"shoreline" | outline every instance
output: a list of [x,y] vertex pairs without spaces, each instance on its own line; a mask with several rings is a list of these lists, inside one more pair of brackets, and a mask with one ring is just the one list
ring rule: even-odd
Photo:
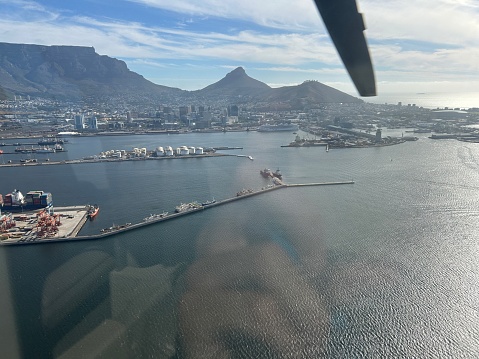
[[88,137],[94,137],[98,136],[102,137],[115,136],[123,136],[146,135],[156,135],[163,134],[161,135],[184,134],[207,133],[239,132],[256,132],[256,129],[210,129],[206,130],[174,130],[134,132],[129,132],[127,131],[123,132],[119,131],[111,132],[85,133],[80,133],[77,135],[60,135],[56,134],[32,135],[4,135],[0,137],[0,140],[31,139],[53,138]]

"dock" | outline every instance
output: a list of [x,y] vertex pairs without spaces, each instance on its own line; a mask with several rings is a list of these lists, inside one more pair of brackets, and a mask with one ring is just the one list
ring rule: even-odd
[[[286,184],[280,183],[266,187],[256,191],[250,190],[243,190],[237,193],[235,197],[229,198],[195,208],[189,209],[179,213],[174,213],[161,217],[150,220],[145,220],[139,223],[133,224],[128,223],[124,225],[114,227],[110,230],[98,234],[85,236],[78,236],[78,233],[87,220],[87,206],[82,206],[56,208],[55,213],[60,213],[65,219],[62,218],[61,232],[59,231],[54,237],[42,238],[35,237],[31,233],[20,238],[13,238],[1,240],[0,245],[11,245],[30,244],[51,243],[82,240],[97,240],[107,238],[122,233],[134,230],[189,215],[212,208],[273,191],[291,187],[324,186],[354,184],[354,181],[347,181],[325,182],[298,184]],[[65,223],[66,219],[71,219],[71,222]]]
[[52,241],[57,241],[62,238],[67,239],[75,238],[87,220],[87,206],[69,206],[67,207],[57,207],[52,214],[61,225],[56,226],[56,233],[49,232],[45,234],[41,233],[43,228],[39,226],[40,220],[40,210],[13,213],[12,216],[15,221],[15,226],[11,228],[6,232],[1,235],[9,237],[0,241],[1,245],[33,243]]
[[84,164],[99,163],[114,163],[130,161],[165,160],[183,159],[200,158],[210,158],[214,157],[235,156],[230,154],[216,153],[203,153],[205,154],[187,155],[168,156],[158,157],[147,157],[125,158],[107,158],[85,159],[78,159],[55,161],[50,161],[28,160],[28,162],[20,163],[0,163],[0,167],[24,167],[39,166],[62,165]]

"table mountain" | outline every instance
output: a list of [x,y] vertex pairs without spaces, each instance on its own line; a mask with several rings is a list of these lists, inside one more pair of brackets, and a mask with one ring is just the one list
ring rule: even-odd
[[52,46],[0,43],[0,84],[5,92],[12,94],[30,95],[46,97],[69,98],[81,98],[100,95],[105,96],[114,96],[119,94],[150,95],[181,92],[181,90],[155,84],[147,80],[140,75],[129,70],[125,62],[106,56],[102,56],[96,53],[93,47],[67,46]]

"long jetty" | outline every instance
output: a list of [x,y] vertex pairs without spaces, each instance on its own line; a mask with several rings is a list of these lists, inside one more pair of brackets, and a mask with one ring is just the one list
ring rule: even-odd
[[344,181],[324,182],[315,183],[295,184],[290,184],[284,185],[287,187],[297,187],[316,186],[320,186],[337,185],[354,184],[354,181],[352,180],[350,181]]
[[[41,238],[32,241],[10,240],[6,240],[0,241],[0,245],[12,245],[35,244],[53,243],[70,241],[87,240],[96,240],[109,237],[155,224],[171,220],[219,206],[224,205],[239,200],[244,199],[284,188],[294,187],[317,186],[342,185],[349,184],[354,184],[354,181],[321,182],[317,183],[293,184],[279,184],[275,186],[265,188],[260,190],[249,192],[239,192],[236,197],[229,198],[196,208],[186,210],[182,212],[172,214],[134,224],[119,226],[119,228],[98,234],[82,236],[76,236],[80,229],[77,227],[71,235],[63,237]],[[81,226],[86,222],[82,221]]]

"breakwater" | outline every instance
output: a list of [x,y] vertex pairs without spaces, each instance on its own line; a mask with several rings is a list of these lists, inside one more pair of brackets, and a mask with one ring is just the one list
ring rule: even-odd
[[[271,187],[264,188],[260,190],[248,192],[243,191],[238,193],[236,197],[229,198],[196,208],[189,209],[183,212],[170,214],[163,217],[153,219],[134,224],[127,224],[106,232],[93,235],[83,236],[76,236],[76,234],[80,229],[79,227],[71,236],[47,238],[43,238],[33,241],[1,241],[0,245],[12,245],[35,244],[55,243],[60,242],[84,240],[97,240],[107,238],[115,235],[134,230],[162,222],[171,220],[188,215],[189,215],[215,207],[228,204],[233,202],[277,190],[292,187],[319,186],[354,184],[354,181],[337,181],[335,182],[325,182],[298,184],[281,184]],[[81,224],[85,224],[84,220]]]

